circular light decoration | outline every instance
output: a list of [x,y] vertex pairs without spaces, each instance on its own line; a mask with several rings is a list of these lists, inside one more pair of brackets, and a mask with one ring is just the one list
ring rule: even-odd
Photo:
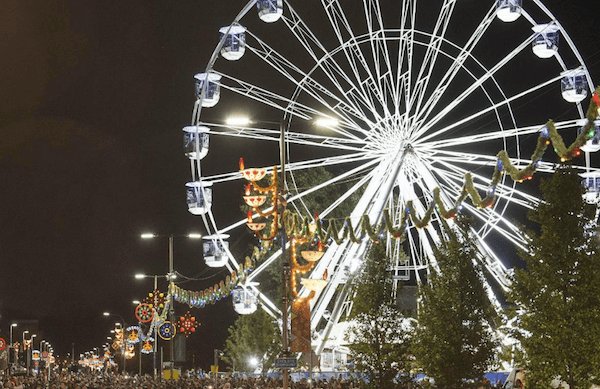
[[114,341],[112,344],[112,346],[113,350],[117,351],[121,349],[121,343],[117,341]]
[[166,321],[158,328],[158,333],[161,339],[168,341],[173,339],[176,333],[175,326],[170,321]]
[[179,333],[184,334],[187,338],[191,334],[195,333],[196,329],[199,325],[194,316],[192,316],[188,310],[184,316],[180,316],[178,322]]
[[145,303],[141,303],[136,307],[135,312],[135,316],[139,323],[147,323],[152,321],[154,314],[154,310],[152,306],[152,305]]
[[136,344],[140,342],[141,340],[141,328],[138,326],[131,326],[127,328],[127,338],[126,340],[128,344]]
[[154,348],[153,341],[155,340],[151,337],[148,337],[143,343],[141,348],[141,352],[144,354],[149,354],[153,352]]

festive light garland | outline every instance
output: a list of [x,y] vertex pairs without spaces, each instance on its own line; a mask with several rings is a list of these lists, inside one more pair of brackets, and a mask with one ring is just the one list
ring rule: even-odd
[[228,276],[217,284],[201,291],[193,291],[184,289],[171,282],[169,286],[169,294],[172,294],[175,301],[185,304],[191,307],[203,308],[208,304],[213,304],[228,296],[235,287],[246,278],[246,276],[253,267],[241,266],[239,276],[237,272],[232,272],[231,276]]

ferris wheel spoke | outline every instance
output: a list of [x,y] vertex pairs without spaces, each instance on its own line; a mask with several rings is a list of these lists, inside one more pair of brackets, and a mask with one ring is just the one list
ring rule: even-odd
[[419,70],[412,95],[414,100],[409,103],[410,106],[415,108],[415,112],[419,112],[423,103],[423,99],[427,91],[441,46],[444,41],[444,37],[454,10],[456,4],[456,0],[444,0],[441,6],[441,9],[424,57]]
[[[402,97],[406,106],[406,111],[404,114],[407,116],[406,112],[410,111],[410,106],[408,105],[412,100],[411,94],[412,86],[412,74],[414,45],[415,27],[417,4],[417,0],[406,0],[402,2],[402,7],[400,25],[400,38],[397,55],[398,59],[397,66],[397,94],[394,99],[400,103]],[[397,103],[395,115],[398,116],[401,114],[400,109],[400,104]],[[406,71],[405,68],[405,61],[406,63]]]
[[[450,199],[444,191],[440,192],[442,198],[447,205],[454,206],[455,199],[459,196],[462,191],[462,187],[465,173],[459,174],[451,167],[447,172],[439,168],[431,170],[422,160],[418,162],[421,164],[421,180],[424,184],[425,189],[424,193],[432,193],[437,188],[445,188],[450,191],[454,197]],[[483,219],[484,223],[479,230],[479,235],[485,237],[490,228],[495,228],[502,218],[502,214],[508,204],[507,202],[502,208],[501,212],[497,212],[497,208],[483,210],[470,206],[478,211],[482,215],[488,215],[487,219]],[[497,196],[515,204],[519,203],[527,208],[531,208],[531,204],[527,202],[523,202],[512,197],[512,194],[527,195],[516,190],[501,183],[497,184],[501,189]],[[474,175],[475,180],[475,187],[479,190],[487,190],[490,184],[490,179],[478,175]],[[519,237],[518,230],[511,222],[505,222],[510,231],[501,230]],[[435,176],[434,172],[445,181],[447,185],[444,186]],[[435,201],[431,198],[428,198],[429,203]],[[471,204],[463,203],[463,207]],[[483,185],[478,182],[483,181]]]
[[369,35],[378,38],[369,40],[373,59],[377,82],[379,85],[379,89],[382,93],[386,108],[389,107],[389,100],[391,99],[396,111],[398,110],[399,102],[397,98],[397,88],[395,82],[396,78],[392,67],[388,47],[385,40],[379,38],[385,36],[385,27],[383,21],[383,16],[379,1],[375,0],[363,0],[363,6]]
[[[507,105],[513,101],[536,91],[554,83],[562,78],[562,76],[558,75],[529,89],[512,96],[475,113],[452,124],[442,128],[428,135],[421,137],[419,141],[421,142],[425,142],[430,139],[435,138],[444,133],[460,126],[485,114],[495,110],[505,105]],[[429,122],[423,127],[422,132],[423,133],[432,128],[432,122]]]
[[[422,266],[430,263],[434,269],[439,270],[433,251],[433,245],[437,246],[441,242],[439,238],[438,233],[435,229],[432,222],[430,222],[423,228],[416,228],[416,232],[419,237],[419,249],[424,252],[421,257],[423,262],[418,263],[418,266]],[[423,201],[424,199],[417,195],[414,188],[414,184],[409,183],[406,177],[404,175],[399,178],[399,188],[402,201],[402,208],[406,209],[406,201],[411,200],[417,217],[423,217],[426,212],[427,207]],[[431,219],[434,223],[438,216],[436,211]],[[422,185],[421,183],[417,183],[418,187]],[[415,230],[415,228],[410,228],[410,230]]]
[[[457,152],[446,150],[439,150],[431,154],[430,159],[433,155],[435,160],[455,163],[468,164],[489,167],[494,167],[497,162],[497,157],[494,155],[488,155],[463,152]],[[539,161],[536,170],[540,172],[553,173],[555,169],[555,164],[548,162]],[[518,158],[510,158],[511,163],[524,167],[534,162],[530,159]],[[574,164],[575,169],[584,168]],[[462,169],[461,171],[465,173],[468,171]]]
[[[302,133],[286,130],[285,135],[285,139],[288,144],[293,144],[323,148],[327,148],[357,152],[364,151],[364,142],[350,139],[341,138],[316,135],[308,133]],[[220,123],[214,123],[202,122],[201,125],[209,127],[211,130],[207,133],[214,135],[230,137],[247,138],[257,140],[262,140],[276,142],[280,142],[280,130],[243,126],[236,126]]]
[[442,97],[450,85],[464,65],[466,60],[472,57],[472,52],[483,36],[491,24],[496,18],[496,4],[493,4],[486,15],[476,29],[446,72],[437,86],[431,93],[431,95],[423,106],[428,108],[424,110],[417,110],[415,122],[418,122],[427,118],[435,108]]
[[[463,145],[481,143],[494,140],[505,139],[518,136],[519,137],[527,136],[538,133],[545,125],[545,123],[531,126],[504,129],[464,136],[438,140],[433,140],[420,145],[423,149],[435,151],[440,148],[454,147]],[[578,122],[582,119],[574,119],[554,123],[557,130],[569,129],[579,127]]]
[[223,88],[245,97],[249,98],[287,113],[304,120],[310,120],[316,117],[326,116],[327,115],[315,109],[294,101],[286,97],[280,95],[227,74],[216,71],[212,72],[222,77],[222,80],[229,80],[232,84],[232,86],[221,81],[220,86]]
[[[477,240],[478,254],[478,259],[486,268],[502,288],[506,290],[510,282],[507,269],[495,254],[489,247],[480,233],[471,227],[473,233]],[[420,177],[430,194],[436,187],[442,187],[441,182],[435,177],[433,172],[427,166],[424,161],[420,161],[423,173]],[[454,191],[455,197],[461,190],[460,184],[452,180],[438,176],[449,184],[443,187],[450,192]],[[488,292],[488,297],[498,311],[501,312],[501,306],[487,281],[485,284]],[[443,200],[447,203],[452,203],[452,200],[447,197],[448,193],[440,192]],[[512,231],[515,231],[513,225],[509,223]],[[446,223],[453,224],[453,220],[448,220]],[[486,226],[485,220],[483,225]]]
[[[246,32],[252,36],[257,43],[259,47],[254,47],[248,44],[246,47],[258,57],[277,71],[329,110],[333,115],[343,117],[340,125],[362,133],[366,132],[356,123],[355,118],[365,122],[365,117],[358,107],[354,105],[351,100],[340,98],[346,96],[345,92],[336,79],[335,86],[339,93],[337,94],[332,92],[282,55],[257,36],[248,31]],[[343,105],[347,108],[343,110],[335,109],[339,105]],[[327,99],[334,100],[334,105],[331,105]],[[341,131],[336,128],[331,129],[335,131]],[[344,136],[350,136],[344,131]],[[294,75],[300,75],[299,79]]]
[[449,104],[442,109],[440,111],[437,115],[423,126],[419,133],[423,134],[425,133],[442,119],[457,106],[488,80],[493,77],[495,73],[501,69],[522,51],[526,48],[529,47],[536,34],[532,34],[511,52],[501,60],[484,75],[471,85]]
[[[353,100],[348,103],[341,101],[337,103],[333,106],[335,112],[343,111],[352,116],[363,116],[363,120],[368,124],[371,124],[371,119],[367,117],[363,111],[364,108],[371,112],[372,108],[364,103],[368,100],[368,96],[359,88],[352,88],[357,82],[350,78],[346,73],[330,56],[328,51],[289,3],[286,2],[288,10],[289,17],[284,15],[283,19],[285,24],[300,43],[315,63],[317,68],[321,70],[329,80],[335,86],[339,93],[347,98]],[[353,89],[347,89],[343,87],[342,80],[347,85]]]
[[[352,70],[355,82],[355,87],[361,90],[361,94],[368,99],[365,103],[371,108],[371,113],[375,115],[377,119],[382,119],[383,116],[390,114],[383,98],[383,91],[379,89],[378,84],[372,72],[365,57],[360,48],[356,43],[356,37],[341,5],[338,0],[320,0],[328,17],[331,26],[336,36],[344,54]],[[366,77],[359,72],[361,68],[365,72]],[[382,111],[376,109],[376,103],[382,108]]]
[[355,193],[369,181],[372,177],[372,172],[370,172],[365,175],[356,183],[350,188],[339,196],[333,203],[326,208],[320,212],[320,216],[325,217],[333,211],[342,203]]
[[[304,170],[317,167],[330,166],[366,161],[377,160],[378,157],[369,152],[360,152],[362,153],[357,153],[331,157],[327,157],[288,163],[286,165],[286,170],[292,172],[300,170]],[[219,183],[239,180],[243,180],[240,171],[232,172],[203,176],[201,180],[213,183]],[[273,169],[272,167],[266,167],[267,174],[272,173]],[[375,162],[367,162],[368,165]]]

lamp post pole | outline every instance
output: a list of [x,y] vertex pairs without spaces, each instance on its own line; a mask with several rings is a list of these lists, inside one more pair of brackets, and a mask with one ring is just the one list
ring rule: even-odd
[[9,336],[9,340],[10,346],[8,356],[9,367],[10,365],[10,361],[15,358],[11,358],[11,353],[15,352],[14,351],[13,336],[13,328],[16,327],[17,327],[17,323],[13,323],[10,325]]
[[30,332],[27,330],[22,332],[22,342],[23,356],[24,362],[26,361],[27,357],[26,355],[27,349],[25,341],[25,335]]
[[[157,332],[158,330],[155,324],[155,318],[157,317],[153,316],[153,340],[154,338],[153,347],[153,376],[156,380],[157,376],[157,371],[156,356],[157,352],[158,336]],[[144,274],[136,274],[135,277],[137,279],[143,279],[149,277],[153,277],[154,281],[154,286],[153,291],[156,291],[158,288],[158,277],[169,278],[169,276],[161,275],[152,275],[152,276]],[[153,315],[157,315],[157,311],[156,306],[153,310]]]
[[[173,236],[172,233],[169,237],[169,274],[168,272],[169,284],[174,278],[174,269],[173,240]],[[171,338],[169,342],[170,342],[170,357],[171,361],[170,366],[170,380],[174,381],[173,373],[174,363],[174,338]],[[174,320],[174,300],[172,294],[171,296],[169,308],[169,320],[173,326]]]
[[30,346],[28,350],[27,357],[27,375],[30,375],[30,370],[32,355],[32,353],[34,345],[34,339],[37,335],[38,334],[34,334],[30,336],[30,342],[31,342]]
[[[166,278],[169,285],[178,277],[174,269],[174,237],[180,235],[168,234],[169,241],[168,254],[168,261],[169,269]],[[174,342],[172,338],[169,345],[170,355],[170,374],[172,380],[173,378],[174,362]],[[171,295],[169,302],[169,321],[174,324],[174,297]],[[159,235],[152,233],[143,233],[141,236],[142,239],[152,239],[158,237],[164,237],[164,235]],[[190,233],[186,236],[191,239],[198,239],[202,237],[199,233]],[[156,340],[157,330],[155,326],[155,332],[154,363],[156,366],[156,349],[157,351]],[[157,276],[154,276],[155,280],[155,290],[157,286]],[[139,278],[143,278],[142,274]],[[162,364],[162,358],[161,360],[161,366]]]
[[[158,339],[157,336],[157,327],[154,323],[154,330],[153,355],[153,374],[155,380],[157,377],[156,356]],[[157,275],[154,275],[154,289],[152,290],[156,291],[157,289]],[[156,310],[154,310],[153,314],[156,315]]]

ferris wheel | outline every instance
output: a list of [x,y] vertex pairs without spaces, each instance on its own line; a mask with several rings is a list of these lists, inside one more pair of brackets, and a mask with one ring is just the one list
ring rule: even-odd
[[[582,103],[590,97],[594,86],[581,56],[562,25],[539,0],[507,0],[470,2],[411,0],[314,1],[254,0],[248,2],[231,21],[224,21],[218,43],[205,71],[195,76],[196,102],[190,126],[184,128],[185,155],[190,159],[191,179],[186,186],[189,212],[200,216],[209,234],[205,238],[205,260],[209,266],[238,270],[241,259],[232,255],[226,238],[245,233],[245,219],[223,222],[213,203],[222,196],[212,195],[221,185],[243,185],[240,171],[203,168],[207,160],[215,157],[209,151],[209,146],[242,140],[247,146],[276,150],[280,139],[280,126],[284,126],[288,179],[288,206],[308,216],[315,210],[307,209],[303,198],[343,182],[346,189],[317,211],[325,218],[348,198],[358,198],[349,216],[355,226],[364,214],[377,224],[385,209],[398,224],[410,202],[417,216],[423,216],[438,187],[443,201],[450,206],[460,194],[465,174],[471,173],[478,191],[495,193],[497,200],[490,208],[479,209],[466,200],[460,210],[472,218],[480,259],[490,276],[487,286],[491,300],[499,307],[491,282],[508,291],[510,271],[497,253],[500,246],[524,247],[525,235],[509,218],[538,204],[534,189],[505,177],[493,186],[491,176],[497,163],[496,152],[505,149],[514,165],[523,166],[535,162],[539,173],[552,173],[556,167],[553,155],[534,162],[530,158],[537,136],[548,118],[560,115],[555,125],[564,137],[575,137],[585,117]],[[331,243],[312,274],[330,273],[330,283],[313,299],[311,327],[317,334],[317,352],[321,351],[351,307],[353,297],[345,285],[362,261],[369,244],[347,242],[340,244]],[[388,240],[387,251],[396,262],[392,270],[395,282],[421,281],[430,267],[436,268],[434,249],[444,234],[437,209],[424,229],[409,225],[404,243]],[[259,297],[265,310],[277,317],[281,312],[255,281],[280,258],[277,252],[257,266],[248,278],[247,293],[236,296],[246,312],[252,312],[252,296]],[[591,166],[591,153],[600,150],[600,122],[595,123],[596,136],[582,148],[586,155],[574,162],[588,188],[587,200],[595,202],[600,190],[600,172]],[[326,167],[336,174],[308,188],[296,185],[295,174],[317,167]],[[257,112],[265,117],[248,120],[224,120],[232,112]]]

